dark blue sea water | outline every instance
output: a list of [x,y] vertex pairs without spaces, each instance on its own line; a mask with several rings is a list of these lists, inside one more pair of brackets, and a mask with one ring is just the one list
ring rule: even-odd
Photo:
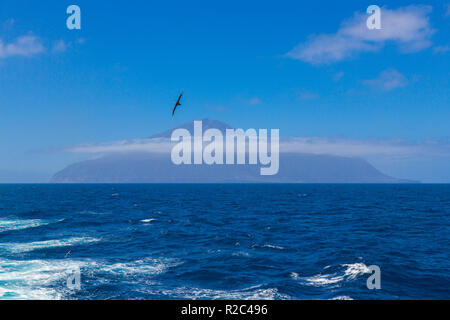
[[[150,185],[0,185],[0,298],[9,299],[230,299],[450,299],[450,185],[306,185],[251,184],[181,185],[158,184]],[[378,265],[381,270],[381,290],[369,290],[366,285],[370,265]],[[67,287],[67,278],[79,269],[81,289]]]

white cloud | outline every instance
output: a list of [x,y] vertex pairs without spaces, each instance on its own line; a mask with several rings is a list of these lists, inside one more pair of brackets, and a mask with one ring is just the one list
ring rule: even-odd
[[226,108],[228,107],[221,105],[213,105],[205,104],[205,107],[211,110],[213,110],[217,112],[222,112],[228,109]]
[[67,45],[64,40],[59,40],[54,43],[52,48],[52,52],[57,53],[66,51],[67,47]]
[[433,48],[433,52],[436,53],[445,53],[450,51],[450,46],[446,45],[444,46],[436,46]]
[[139,139],[131,140],[115,141],[107,143],[86,145],[77,146],[66,149],[67,152],[76,153],[92,153],[96,154],[103,153],[118,153],[141,152],[157,152],[155,153],[168,152],[172,145],[169,139],[159,138],[155,138],[153,139]]
[[343,77],[345,75],[344,72],[340,72],[336,73],[333,77],[333,81],[335,82],[339,82]]
[[13,42],[5,44],[0,38],[0,58],[6,58],[16,56],[26,56],[26,57],[42,53],[45,49],[41,41],[38,37],[30,35],[25,35],[27,36],[23,36],[16,38]]
[[409,82],[407,78],[396,70],[392,69],[388,69],[381,72],[377,78],[368,80],[364,80],[363,83],[374,88],[379,89],[383,91],[390,91],[394,89],[406,86]]
[[310,137],[296,137],[294,138],[290,138],[285,141],[280,143],[280,150],[283,152],[304,153],[317,154],[327,154],[343,156],[357,156],[380,155],[390,155],[392,156],[416,154],[422,152],[422,146],[410,145],[401,142],[393,141],[373,141],[342,139],[337,139]]
[[[285,153],[329,154],[331,155],[364,157],[375,156],[400,157],[425,156],[450,157],[450,144],[447,142],[427,141],[419,142],[407,142],[399,140],[366,140],[322,138],[318,137],[289,137],[280,139],[280,152]],[[168,138],[154,138],[152,139],[141,139],[122,141],[116,141],[108,143],[79,146],[73,147],[64,151],[74,153],[95,154],[134,153],[139,152],[164,153],[170,153],[174,144]]]
[[325,64],[342,60],[347,58],[353,55],[357,52],[368,51],[375,51],[377,47],[359,40],[357,40],[342,36],[338,34],[324,34],[315,36],[317,35],[310,36],[307,42],[299,45],[289,52],[287,54],[288,57],[313,64]]
[[246,104],[253,105],[261,104],[263,102],[257,97],[255,97],[250,99],[246,102],[248,103]]
[[431,37],[434,32],[430,25],[428,16],[432,9],[430,6],[409,6],[394,10],[390,10],[385,8],[381,9],[381,30],[369,30],[366,25],[366,20],[369,15],[358,13],[351,19],[343,22],[337,32],[332,34],[327,34],[311,35],[306,43],[301,43],[285,55],[291,58],[296,59],[313,64],[327,64],[353,57],[363,52],[372,52],[380,50],[385,44],[391,42],[397,45],[401,52],[412,52],[424,49],[431,46]]

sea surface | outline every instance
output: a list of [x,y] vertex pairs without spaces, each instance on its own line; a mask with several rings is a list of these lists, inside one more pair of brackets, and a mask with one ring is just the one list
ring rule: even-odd
[[[450,299],[450,185],[406,184],[379,185],[355,184],[132,184],[65,185],[49,184],[0,185],[0,299]],[[379,266],[381,273],[381,289],[369,290],[366,285],[371,265]],[[72,285],[79,271],[80,289]]]

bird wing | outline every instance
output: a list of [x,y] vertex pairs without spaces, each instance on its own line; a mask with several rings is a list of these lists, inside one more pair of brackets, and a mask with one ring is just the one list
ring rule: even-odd
[[177,101],[176,105],[180,105],[179,100],[180,102],[180,100],[183,95],[183,91],[179,96],[178,100]]
[[172,116],[173,116],[176,109],[178,105],[181,105],[179,102],[182,96],[183,96],[183,91],[179,96],[179,97],[173,109]]

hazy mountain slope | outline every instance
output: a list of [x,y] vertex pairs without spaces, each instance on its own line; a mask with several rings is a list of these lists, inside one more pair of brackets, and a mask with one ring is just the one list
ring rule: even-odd
[[362,159],[341,157],[326,155],[294,154],[280,154],[280,169],[278,174],[273,176],[260,176],[259,171],[259,165],[174,165],[170,159],[170,155],[154,154],[129,154],[125,155],[115,155],[73,164],[54,175],[52,182],[87,182],[91,183],[114,182],[139,183],[152,182],[276,182],[331,183],[394,183],[399,181],[383,174]]
[[[50,181],[54,182],[83,183],[110,183],[179,182],[291,182],[314,183],[387,183],[404,182],[383,174],[363,159],[328,155],[322,155],[291,153],[280,153],[280,163],[278,175],[270,176],[260,176],[260,165],[174,165],[171,161],[169,152],[165,153],[132,153],[108,155],[101,158],[75,163],[56,173]],[[216,128],[225,133],[225,129],[232,127],[217,120],[203,119],[203,131],[209,128]],[[149,138],[170,138],[173,129],[152,136]],[[181,125],[176,128],[185,128],[193,133],[193,121]]]

